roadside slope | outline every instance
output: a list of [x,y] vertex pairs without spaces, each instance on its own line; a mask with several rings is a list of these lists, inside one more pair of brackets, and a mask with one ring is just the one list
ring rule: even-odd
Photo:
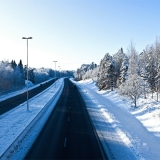
[[109,151],[112,158],[115,159],[159,159],[160,154],[159,150],[160,146],[160,139],[146,129],[142,124],[136,117],[126,110],[120,107],[107,98],[100,94],[100,92],[96,91],[88,85],[80,83],[77,83],[78,87],[85,102],[87,106],[87,109],[91,117],[93,123],[96,129],[101,140],[103,147],[106,148],[107,153]]

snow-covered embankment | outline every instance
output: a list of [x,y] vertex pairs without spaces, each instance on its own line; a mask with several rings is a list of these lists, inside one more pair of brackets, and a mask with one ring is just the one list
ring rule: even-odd
[[[149,159],[159,160],[160,154],[159,150],[160,146],[160,140],[158,134],[152,131],[147,127],[143,123],[142,118],[137,117],[132,111],[130,106],[119,96],[112,95],[111,97],[107,96],[107,91],[98,91],[98,89],[92,81],[88,82],[75,82],[85,103],[93,125],[98,135],[104,150],[105,150],[106,154],[110,156],[109,159],[119,159],[117,160],[124,159],[131,160],[135,159],[142,160],[151,160]],[[142,108],[138,109],[141,110]],[[158,125],[157,128],[158,130]]]

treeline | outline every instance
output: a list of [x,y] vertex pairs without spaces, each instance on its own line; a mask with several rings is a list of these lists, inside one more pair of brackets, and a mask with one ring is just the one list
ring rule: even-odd
[[80,81],[78,80],[93,79],[95,81],[97,80],[97,76],[99,69],[98,65],[93,62],[90,64],[82,64],[80,68],[79,67],[75,73],[74,71],[74,76],[75,80],[76,80]]
[[3,93],[5,91],[18,88],[25,85],[24,72],[23,65],[21,59],[17,66],[16,62],[13,59],[11,62],[5,61],[0,61],[0,92]]
[[[7,59],[6,61],[0,61],[0,95],[10,91],[18,89],[25,86],[25,81],[27,78],[27,67],[25,64],[24,67],[21,59],[18,64],[13,59],[10,63]],[[28,80],[32,82],[33,84],[37,84],[45,81],[51,78],[55,77],[55,70],[43,68],[28,68]],[[72,77],[73,75],[73,71],[67,71],[63,70],[65,71],[56,71],[56,77]]]
[[[147,97],[147,93],[152,93],[152,99],[153,97],[153,93],[156,92],[157,94],[157,102],[158,100],[158,96],[160,89],[160,40],[158,37],[154,43],[155,44],[147,45],[146,47],[142,52],[138,53],[133,43],[131,42],[128,48],[127,53],[124,53],[123,48],[122,48],[116,53],[111,56],[109,53],[106,53],[104,57],[100,62],[100,65],[95,68],[94,68],[92,72],[90,72],[90,77],[95,77],[91,74],[95,71],[95,73],[98,67],[96,84],[99,88],[100,90],[104,89],[108,89],[112,90],[115,88],[119,88],[121,93],[130,97],[133,101],[136,107],[137,98],[138,99],[140,95],[144,95],[144,99],[145,98]],[[74,74],[77,80],[79,80],[84,79],[85,75],[88,71],[78,69],[75,74]]]

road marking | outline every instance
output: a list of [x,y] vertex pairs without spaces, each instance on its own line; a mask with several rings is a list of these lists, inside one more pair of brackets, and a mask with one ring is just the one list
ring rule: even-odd
[[70,119],[70,117],[68,117],[68,122]]
[[66,144],[67,138],[65,138],[64,145],[65,148],[66,146]]

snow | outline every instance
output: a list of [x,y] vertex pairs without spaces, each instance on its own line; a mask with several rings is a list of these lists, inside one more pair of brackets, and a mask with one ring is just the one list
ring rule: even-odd
[[[138,99],[137,104],[138,108],[134,108],[131,100],[127,97],[121,96],[118,90],[110,91],[99,91],[94,82],[91,80],[76,82],[72,80],[76,85],[85,103],[92,122],[93,126],[97,133],[103,148],[108,155],[110,159],[115,159],[122,160],[120,159],[131,160],[137,159],[140,160],[158,160],[160,156],[160,107],[159,102],[156,101],[156,95],[154,95],[154,99],[152,99],[150,94],[147,95],[147,99],[143,99],[143,95]],[[0,156],[2,156],[0,159],[23,159],[29,148],[33,143],[36,137],[43,126],[58,100],[64,86],[63,79],[57,80],[56,89],[54,84],[45,91],[30,100],[30,112],[27,111],[26,102],[20,105],[8,112],[0,116],[0,126],[1,130],[0,135]],[[7,148],[10,146],[9,150]]]
[[[26,102],[9,111],[5,113],[0,116],[0,126],[1,130],[0,135],[0,155],[2,159],[18,159],[16,158],[17,156],[19,160],[25,158],[23,157],[30,147],[41,129],[46,121],[49,115],[53,109],[62,91],[64,84],[63,79],[58,79],[60,80],[56,81],[56,85],[55,87],[55,83],[48,88],[47,89],[36,96],[29,100],[29,111],[27,111],[27,106]],[[15,150],[16,154],[13,154]],[[10,147],[8,150],[6,148]],[[17,146],[19,147],[17,150]],[[29,140],[32,139],[32,141]]]
[[153,160],[160,159],[160,107],[159,103],[155,99],[151,99],[151,95],[148,95],[147,99],[140,98],[137,102],[138,108],[133,108],[132,101],[128,98],[120,95],[118,90],[112,91],[99,91],[95,84],[92,80],[87,80],[85,81],[75,82],[87,107],[88,112],[91,118],[93,124],[99,136],[102,145],[106,152],[110,153],[110,159],[125,159],[130,160],[128,159]]

